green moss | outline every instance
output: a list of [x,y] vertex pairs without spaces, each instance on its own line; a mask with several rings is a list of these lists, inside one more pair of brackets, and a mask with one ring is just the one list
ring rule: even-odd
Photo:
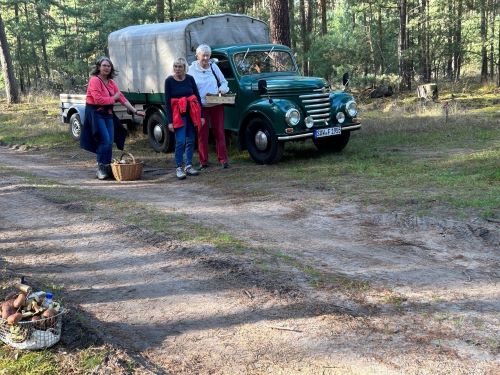
[[61,373],[55,355],[49,351],[39,351],[23,352],[12,350],[6,346],[0,346],[0,373],[3,375],[57,375]]

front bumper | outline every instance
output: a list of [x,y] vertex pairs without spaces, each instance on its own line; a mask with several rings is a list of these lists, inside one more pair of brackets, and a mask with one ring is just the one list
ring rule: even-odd
[[[277,137],[278,141],[288,141],[302,139],[308,138],[312,138],[313,136],[313,131],[309,131],[309,132],[293,135],[279,136]],[[362,127],[360,123],[354,123],[352,124],[341,128],[342,131],[351,131],[358,130]]]

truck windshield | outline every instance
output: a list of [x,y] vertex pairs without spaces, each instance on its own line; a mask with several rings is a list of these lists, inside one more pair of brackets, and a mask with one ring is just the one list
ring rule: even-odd
[[274,48],[266,51],[248,51],[237,53],[233,57],[235,65],[239,75],[249,75],[262,73],[279,72],[296,72],[296,66],[292,57],[288,51],[275,51]]

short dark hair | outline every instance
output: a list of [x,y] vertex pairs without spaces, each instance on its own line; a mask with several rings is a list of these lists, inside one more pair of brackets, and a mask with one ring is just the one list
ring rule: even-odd
[[111,70],[108,76],[109,79],[113,79],[117,74],[117,69],[116,71],[112,62],[108,57],[104,56],[102,57],[101,57],[96,61],[95,65],[92,70],[91,75],[96,76],[100,74],[100,69],[102,62],[107,61],[111,66]]

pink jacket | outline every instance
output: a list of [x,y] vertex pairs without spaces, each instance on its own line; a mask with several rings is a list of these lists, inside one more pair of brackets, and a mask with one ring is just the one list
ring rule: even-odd
[[114,105],[115,101],[113,97],[114,93],[120,92],[120,96],[119,101],[123,105],[126,101],[126,99],[117,86],[111,78],[106,86],[98,76],[92,76],[89,81],[86,96],[86,103],[89,104],[106,106],[110,105]]

